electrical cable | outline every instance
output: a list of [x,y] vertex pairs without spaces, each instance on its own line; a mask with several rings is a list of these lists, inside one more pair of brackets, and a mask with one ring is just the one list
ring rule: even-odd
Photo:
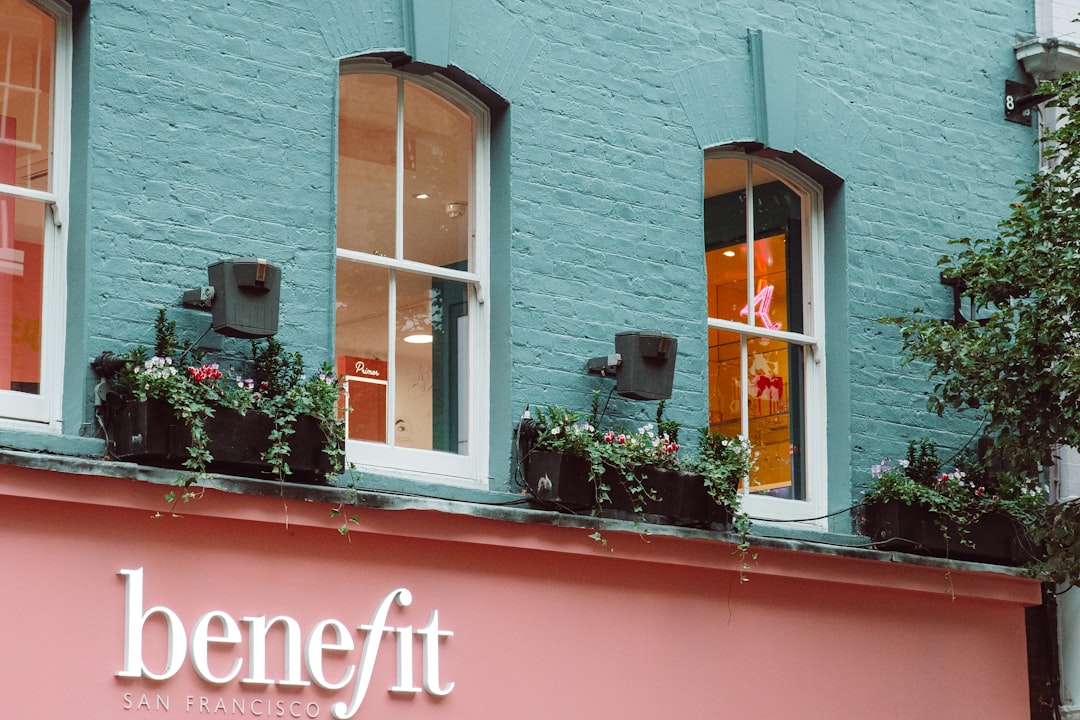
[[212,322],[201,335],[183,351],[177,360],[177,364],[182,364],[184,359],[192,350],[196,349],[201,341],[210,333],[213,328]]

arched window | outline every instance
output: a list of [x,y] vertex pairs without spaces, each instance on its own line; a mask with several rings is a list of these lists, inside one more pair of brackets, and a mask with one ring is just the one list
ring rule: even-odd
[[781,163],[741,153],[714,153],[705,158],[705,258],[708,282],[709,374],[709,423],[712,430],[728,435],[748,436],[758,456],[745,489],[745,504],[753,516],[782,519],[807,518],[824,507],[824,377],[822,296],[822,193],[816,182]]
[[0,417],[59,426],[64,336],[66,205],[68,187],[70,15],[68,8],[47,0],[0,0]]
[[486,293],[488,242],[487,233],[488,113],[483,105],[438,75],[423,77],[394,71],[379,60],[344,62],[339,85],[337,195],[336,356],[347,387],[347,455],[360,467],[387,473],[461,484],[482,484],[486,473],[480,438],[487,436],[486,376],[481,370],[487,355]]

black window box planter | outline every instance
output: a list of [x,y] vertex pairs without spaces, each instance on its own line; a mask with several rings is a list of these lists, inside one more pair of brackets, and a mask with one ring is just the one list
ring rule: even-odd
[[657,499],[645,498],[641,512],[635,512],[633,501],[620,474],[612,470],[605,471],[603,481],[610,489],[608,501],[598,505],[595,486],[589,479],[589,462],[582,458],[553,451],[533,450],[524,459],[525,481],[528,492],[541,507],[576,513],[596,512],[605,516],[666,524],[705,527],[713,523],[728,525],[731,519],[729,510],[715,503],[708,494],[701,476],[650,466],[642,467],[638,475],[649,494]]
[[[106,429],[109,455],[116,459],[161,467],[180,468],[189,457],[190,431],[168,403],[162,400],[128,401],[106,419]],[[241,414],[230,409],[217,409],[213,417],[205,419],[204,428],[209,438],[208,450],[214,458],[206,470],[210,472],[273,479],[272,466],[261,458],[270,448],[269,436],[273,428],[273,419],[262,413]],[[325,436],[317,420],[310,416],[300,416],[294,426],[294,433],[289,437],[290,455],[286,461],[291,471],[286,480],[308,484],[326,484],[325,476],[332,468],[325,451]]]
[[1018,538],[1016,524],[1006,515],[987,515],[965,528],[965,533],[953,520],[945,519],[944,525],[948,536],[942,531],[941,517],[923,506],[907,505],[898,501],[867,504],[865,514],[865,534],[869,536],[877,549],[892,550],[938,557],[1014,566],[1024,564],[1033,558]]

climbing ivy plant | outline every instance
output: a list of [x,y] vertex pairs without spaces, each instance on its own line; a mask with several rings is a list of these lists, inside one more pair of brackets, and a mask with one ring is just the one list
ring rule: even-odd
[[[953,240],[953,251],[939,260],[944,280],[956,284],[979,311],[977,317],[962,322],[944,321],[918,309],[906,316],[883,319],[901,328],[905,359],[928,362],[928,377],[935,383],[927,407],[941,415],[947,408],[974,414],[983,422],[982,433],[994,442],[986,462],[999,471],[1031,480],[1054,461],[1055,450],[1062,445],[1080,447],[1080,112],[1074,112],[1080,102],[1080,75],[1066,75],[1059,81],[1041,85],[1038,92],[1053,96],[1047,106],[1061,108],[1064,114],[1057,129],[1043,133],[1044,168],[1019,183],[1018,198],[992,238]],[[1080,506],[1072,503],[1048,505],[1044,516],[1032,522],[1026,532],[1045,559],[1034,567],[1048,580],[1069,584],[1080,583]]]

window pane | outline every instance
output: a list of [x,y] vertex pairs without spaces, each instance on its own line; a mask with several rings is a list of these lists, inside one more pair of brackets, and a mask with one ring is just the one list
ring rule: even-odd
[[709,422],[711,430],[730,436],[742,434],[740,386],[740,337],[735,333],[709,330],[709,405],[710,411]]
[[742,159],[706,159],[705,164],[704,232],[709,290],[708,305],[710,317],[740,322],[740,309],[747,305],[747,280],[748,276],[745,211],[747,162]]
[[[756,466],[751,473],[750,491],[801,500],[805,495],[802,462],[803,432],[803,391],[802,370],[803,348],[780,341],[743,337],[735,333],[709,330],[709,367],[710,429],[730,436],[741,434],[745,428],[757,454]],[[746,383],[742,382],[741,345],[744,341],[746,345],[747,361]]]
[[345,376],[345,403],[352,410],[346,413],[347,438],[379,442],[386,442],[386,404],[388,380],[387,364],[389,356],[388,345],[389,289],[390,272],[385,269],[346,260],[338,259],[337,271],[336,349],[338,357],[338,372]]
[[803,348],[774,340],[748,339],[748,396],[749,437],[758,454],[756,470],[751,474],[750,491],[795,499],[803,499],[801,454],[802,442],[802,362]]
[[[747,323],[772,329],[802,332],[802,226],[800,197],[776,176],[758,165],[754,164],[753,268],[748,267],[746,232],[746,161],[735,159],[706,159],[706,192],[705,207],[705,233],[706,263],[709,282],[709,315],[714,318]],[[753,296],[749,297],[748,284],[753,287]]]
[[337,242],[339,247],[390,257],[395,257],[397,113],[398,80],[393,76],[376,74],[342,75],[339,86],[338,153]]
[[53,60],[55,53],[56,22],[54,18],[32,3],[22,0],[0,0],[0,183],[45,191],[50,190],[50,178]]
[[463,283],[439,280],[408,273],[399,273],[397,279],[397,311],[394,444],[403,447],[437,450],[467,454],[467,422],[468,312],[468,289]]
[[406,259],[438,266],[447,266],[467,260],[469,253],[470,222],[472,203],[469,181],[475,149],[475,122],[472,116],[453,103],[420,86],[406,82],[404,96],[405,142],[409,155],[404,174],[404,255]]
[[42,302],[46,211],[43,203],[0,195],[0,389],[36,394],[41,391]]

